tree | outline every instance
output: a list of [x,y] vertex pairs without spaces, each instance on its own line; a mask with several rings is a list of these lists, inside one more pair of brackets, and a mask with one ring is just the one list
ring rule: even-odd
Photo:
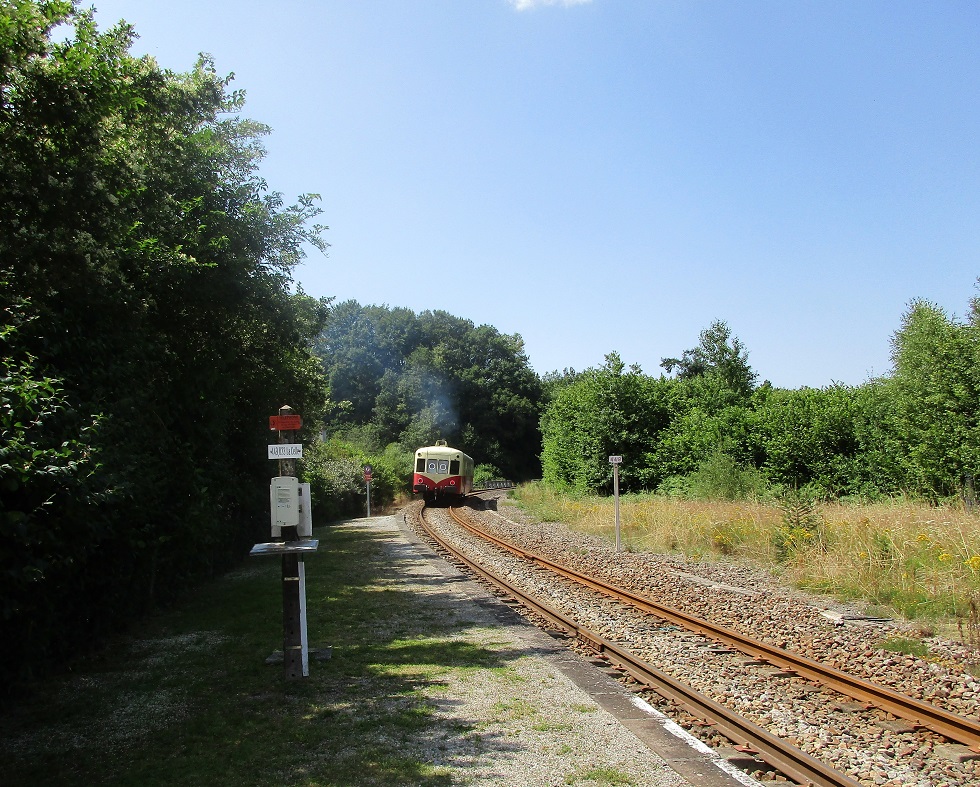
[[758,377],[748,364],[748,353],[738,338],[733,335],[728,325],[722,321],[714,321],[709,328],[701,332],[698,346],[683,353],[681,358],[663,358],[660,365],[670,374],[677,370],[677,377],[682,380],[706,376],[718,376],[728,388],[744,398],[750,396],[755,386]]
[[676,403],[673,396],[675,385],[670,379],[650,379],[635,365],[627,368],[618,353],[607,354],[603,367],[585,371],[575,381],[558,389],[542,417],[542,460],[544,480],[550,484],[584,494],[611,491],[612,477],[608,455],[624,455],[621,484],[625,492],[649,488],[651,481],[647,457],[654,452],[663,433],[672,420]]
[[[0,659],[0,691],[41,659],[88,641],[178,591],[189,581],[234,562],[265,528],[267,504],[263,425],[269,413],[287,400],[315,422],[326,392],[308,341],[324,320],[324,305],[290,292],[290,273],[308,245],[324,248],[313,194],[288,206],[257,174],[266,127],[240,116],[244,100],[204,57],[185,75],[162,70],[152,58],[129,55],[134,30],[123,22],[100,33],[92,11],[77,11],[71,3],[13,0],[0,5],[0,312],[7,355],[5,393],[14,411],[33,403],[47,415],[28,430],[19,416],[7,430],[12,445],[30,445],[58,471],[46,479],[44,465],[22,463],[16,489],[8,475],[0,488],[0,509],[22,513],[17,527],[0,532],[0,594],[7,604],[2,635],[12,646]],[[41,489],[56,476],[61,486],[40,509],[24,497],[24,489]],[[27,565],[33,573],[29,592],[15,580]],[[52,42],[51,30],[62,22],[66,41]]]
[[866,491],[860,458],[862,447],[856,428],[857,397],[855,389],[840,384],[822,389],[804,388],[792,391],[784,390],[772,391],[759,406],[756,435],[765,458],[765,474],[771,482],[789,488],[813,487],[822,496],[846,495]]
[[913,481],[920,492],[934,496],[949,495],[961,487],[967,477],[973,478],[980,468],[980,425],[977,420],[980,407],[980,323],[976,301],[967,324],[951,319],[939,306],[919,299],[910,305],[892,342],[893,377],[897,428],[909,458]]

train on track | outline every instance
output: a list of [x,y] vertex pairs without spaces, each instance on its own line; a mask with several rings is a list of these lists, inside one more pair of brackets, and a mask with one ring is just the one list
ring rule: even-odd
[[473,486],[474,462],[472,458],[459,450],[448,446],[446,440],[437,440],[435,445],[418,448],[415,454],[415,466],[412,487],[414,492],[421,495],[426,503],[434,503],[438,500],[458,500],[472,491]]

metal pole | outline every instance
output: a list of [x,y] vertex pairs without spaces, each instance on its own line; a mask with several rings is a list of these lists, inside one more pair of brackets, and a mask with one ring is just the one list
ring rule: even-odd
[[302,607],[303,603],[301,595],[301,562],[296,554],[283,554],[282,559],[283,614],[283,641],[284,675],[286,679],[297,679],[305,676],[304,668]]
[[618,554],[621,550],[620,521],[620,511],[619,484],[618,463],[613,465],[614,475],[614,487],[615,509],[615,524],[616,546],[616,551]]
[[[304,630],[303,609],[305,600],[301,597],[305,588],[305,573],[297,554],[283,554],[282,559],[283,624],[283,641],[284,675],[286,679],[296,679],[308,676],[308,669],[305,665]],[[296,476],[295,459],[279,459],[279,476]],[[295,527],[283,528],[283,537],[285,541],[295,541],[298,537]],[[294,431],[279,430],[279,444],[289,443]],[[290,406],[285,405],[279,409],[279,416],[293,415],[294,411]]]
[[367,517],[370,518],[371,516],[371,481],[367,479],[366,483],[367,491]]
[[306,595],[306,586],[305,563],[303,559],[298,559],[299,588],[300,626],[301,658],[301,668],[303,677],[309,677],[309,654],[307,620]]

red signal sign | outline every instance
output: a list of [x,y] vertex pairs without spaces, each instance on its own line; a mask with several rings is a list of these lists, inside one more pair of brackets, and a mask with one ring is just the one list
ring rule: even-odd
[[270,430],[289,431],[299,430],[302,425],[301,415],[284,415],[270,416],[269,426]]

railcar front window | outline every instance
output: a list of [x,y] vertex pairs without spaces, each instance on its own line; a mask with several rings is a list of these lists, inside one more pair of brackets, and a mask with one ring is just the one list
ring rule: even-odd
[[421,457],[417,459],[416,468],[416,473],[421,473],[425,471],[425,459]]
[[459,460],[451,460],[449,466],[449,474],[455,475],[459,474],[460,468],[460,464]]
[[445,474],[449,473],[449,462],[446,460],[441,460],[438,464],[438,472],[441,474]]

